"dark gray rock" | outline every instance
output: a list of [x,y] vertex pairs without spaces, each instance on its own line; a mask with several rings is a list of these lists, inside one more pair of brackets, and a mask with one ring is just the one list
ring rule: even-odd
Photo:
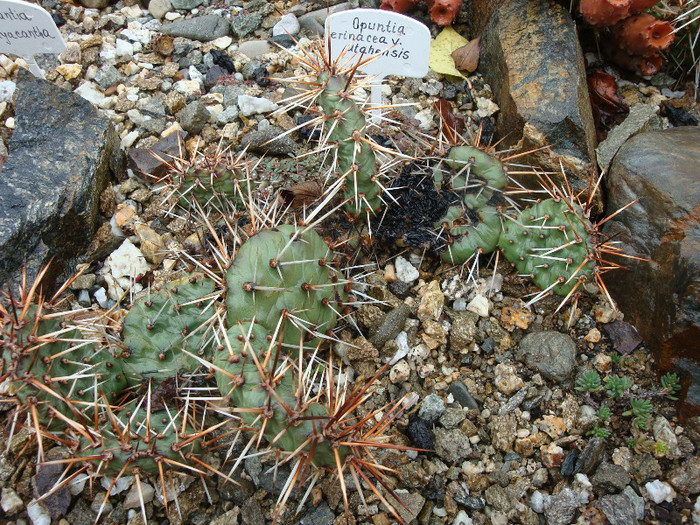
[[518,359],[522,360],[531,368],[538,370],[546,378],[561,383],[570,377],[575,365],[576,349],[574,341],[568,335],[553,331],[542,331],[528,334],[520,343],[517,354]]
[[74,261],[85,251],[99,223],[99,196],[108,183],[111,169],[118,165],[119,138],[108,118],[100,114],[89,102],[77,95],[20,70],[18,74],[15,113],[16,128],[9,142],[9,156],[2,169],[0,180],[0,283],[15,279],[25,263],[31,276],[53,257],[54,261],[45,282],[49,289],[52,279],[69,269]]
[[198,99],[185,106],[181,114],[179,120],[182,127],[185,131],[194,135],[198,134],[208,122],[211,116],[205,104]]
[[302,525],[325,525],[333,522],[336,516],[324,500],[319,506],[308,513],[300,519],[299,523]]
[[242,13],[238,13],[233,17],[230,25],[235,36],[242,38],[253,32],[261,26],[262,20],[262,15],[259,13],[250,13],[246,14]]
[[605,455],[605,443],[603,439],[598,437],[593,437],[584,448],[577,460],[575,465],[574,472],[589,475],[595,471],[601,463]]
[[242,138],[241,143],[243,147],[248,147],[250,151],[278,155],[287,155],[295,152],[297,147],[296,143],[289,135],[279,136],[284,132],[281,128],[274,126],[269,126],[262,129],[256,130],[249,133]]
[[259,501],[254,498],[250,498],[245,502],[241,508],[241,518],[243,522],[248,525],[264,525],[265,521],[263,516],[263,512]]
[[479,70],[491,87],[501,111],[497,115],[496,128],[497,136],[505,138],[505,144],[510,145],[522,140],[524,148],[539,148],[551,146],[528,157],[528,161],[549,171],[560,172],[560,159],[568,172],[576,188],[585,186],[594,168],[596,139],[585,74],[585,66],[574,22],[566,9],[549,0],[511,0],[502,3],[495,11],[486,25],[481,39]]
[[481,410],[478,403],[469,392],[466,386],[461,381],[456,381],[451,383],[448,389],[448,393],[452,394],[455,400],[463,407],[475,410]]
[[175,37],[181,37],[204,42],[210,41],[230,34],[230,25],[228,21],[223,18],[216,15],[204,15],[188,19],[174,21],[171,24],[163,25],[160,31],[167,35]]
[[632,501],[626,496],[621,494],[603,496],[598,503],[600,509],[608,520],[611,525],[636,525],[638,522],[636,509]]
[[208,70],[205,76],[205,87],[210,88],[215,85],[220,78],[229,74],[227,70],[220,66],[215,64]]
[[544,514],[547,525],[567,525],[571,524],[579,505],[579,497],[573,490],[567,487],[557,494],[544,497]]
[[630,476],[624,468],[616,464],[605,462],[600,465],[591,479],[594,490],[598,495],[613,494],[621,492],[630,481]]
[[[662,373],[680,364],[684,358],[690,366],[700,355],[700,204],[700,180],[697,175],[697,167],[700,163],[700,127],[682,127],[661,131],[638,134],[628,141],[618,152],[605,179],[607,200],[606,213],[612,214],[636,199],[636,203],[618,214],[606,224],[605,233],[613,236],[626,253],[649,260],[613,259],[631,270],[617,273],[606,282],[610,292],[625,315],[625,320],[633,324],[655,354]],[[700,383],[694,380],[695,386],[680,408],[692,416],[700,410]],[[685,370],[692,380],[693,370]]]

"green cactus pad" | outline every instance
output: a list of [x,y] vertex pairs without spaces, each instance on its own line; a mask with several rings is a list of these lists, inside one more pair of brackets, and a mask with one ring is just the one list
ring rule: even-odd
[[189,208],[193,200],[197,202],[204,208],[211,203],[215,203],[219,200],[226,200],[240,206],[247,200],[248,194],[252,189],[252,182],[249,177],[241,175],[236,169],[223,165],[208,167],[191,167],[179,178],[180,186],[180,205],[185,208]]
[[555,293],[564,296],[568,295],[580,279],[589,279],[596,263],[592,256],[594,246],[590,232],[592,227],[589,221],[585,218],[580,206],[560,200],[547,199],[523,211],[516,217],[505,222],[499,245],[506,258],[515,265],[520,273],[529,276],[537,286],[544,290],[552,286]]
[[347,175],[345,186],[345,198],[349,200],[345,207],[346,211],[354,217],[366,218],[368,210],[371,216],[380,210],[383,203],[380,197],[381,188],[375,181],[378,173],[374,151],[366,141],[360,139],[365,137],[366,120],[363,113],[354,101],[346,95],[347,78],[340,75],[330,75],[325,72],[318,76],[319,83],[325,83],[325,88],[319,98],[319,103],[327,117],[331,119],[328,125],[333,129],[327,139],[338,142],[338,171],[340,175]]
[[123,369],[130,387],[141,384],[143,380],[151,378],[160,381],[177,373],[192,373],[199,367],[199,361],[188,355],[183,350],[205,359],[210,359],[213,346],[213,338],[209,323],[215,312],[215,305],[209,297],[214,291],[215,285],[212,280],[193,275],[168,284],[166,288],[142,297],[133,304],[122,324],[125,350],[122,355],[123,359]]
[[487,205],[496,190],[502,190],[507,185],[507,175],[500,160],[473,146],[461,146],[450,149],[447,162],[452,169],[458,170],[458,174],[452,180],[452,189],[460,193],[465,192],[464,203],[469,209],[477,209]]
[[138,470],[153,474],[159,474],[158,462],[166,470],[174,465],[164,459],[184,465],[188,465],[187,455],[199,452],[199,438],[184,443],[194,432],[189,424],[185,422],[183,434],[183,414],[172,408],[147,411],[145,407],[146,398],[132,401],[108,418],[101,429],[99,442],[91,442],[81,437],[79,456],[87,459],[97,465],[101,465],[101,472],[111,475]]
[[[96,403],[112,402],[127,385],[119,361],[114,358],[107,349],[85,340],[77,328],[63,328],[69,323],[62,317],[49,317],[37,313],[36,305],[31,305],[24,322],[13,331],[12,342],[4,329],[0,336],[0,345],[2,349],[3,373],[8,374],[10,391],[23,403],[35,398],[39,415],[43,421],[50,415],[49,406],[66,416],[74,419],[91,418]],[[45,386],[48,390],[41,387],[37,383]]]
[[[325,407],[314,401],[305,402],[303,394],[299,392],[300,379],[297,361],[289,359],[278,353],[278,345],[260,324],[242,323],[229,329],[227,335],[230,346],[217,352],[214,363],[217,385],[221,393],[236,407],[264,408],[264,413],[242,411],[237,414],[252,428],[264,428],[264,437],[277,448],[290,453],[298,450],[313,451],[313,463],[317,466],[331,466],[336,463],[332,449],[323,435],[323,430],[329,415]],[[345,447],[339,447],[339,453],[342,460],[349,451]],[[266,382],[270,382],[274,395],[269,391]]]
[[283,344],[287,352],[296,355],[301,346],[313,347],[318,341],[311,333],[324,333],[334,328],[338,311],[343,308],[342,303],[345,297],[342,282],[337,284],[338,279],[335,271],[330,268],[331,251],[315,230],[309,230],[300,236],[294,227],[285,225],[276,230],[263,230],[247,241],[240,249],[226,276],[227,285],[226,302],[228,327],[234,327],[240,322],[249,322],[254,320],[270,334],[274,334],[276,330],[283,331]]
[[501,231],[501,215],[498,209],[490,206],[483,206],[475,211],[469,210],[465,212],[459,207],[454,206],[449,208],[446,215],[440,223],[436,224],[436,228],[443,227],[447,230],[452,238],[456,239],[451,245],[448,250],[442,253],[442,259],[451,264],[463,264],[477,254],[483,254],[490,253],[497,248]]

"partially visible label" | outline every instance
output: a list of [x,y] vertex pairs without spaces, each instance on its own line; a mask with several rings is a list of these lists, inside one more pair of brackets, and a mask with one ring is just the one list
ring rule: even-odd
[[0,0],[0,53],[7,53],[25,57],[29,57],[41,53],[50,53],[61,54],[66,48],[65,43],[57,27],[50,14],[42,7],[19,0]]
[[350,65],[374,55],[379,55],[359,69],[365,73],[381,77],[394,74],[409,77],[424,77],[428,71],[430,44],[430,33],[428,28],[420,22],[407,16],[389,11],[376,9],[355,9],[332,14],[326,19],[326,34],[329,38],[329,54],[332,61],[340,57],[341,64],[346,62]]

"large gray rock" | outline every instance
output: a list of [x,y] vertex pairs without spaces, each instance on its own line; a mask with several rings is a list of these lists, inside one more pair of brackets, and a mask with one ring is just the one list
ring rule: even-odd
[[546,378],[561,383],[571,376],[575,365],[576,357],[576,347],[574,342],[568,335],[553,331],[542,331],[530,333],[521,340],[517,353],[518,359],[522,360],[531,368],[538,370]]
[[230,34],[230,23],[222,17],[215,15],[204,15],[188,19],[178,20],[166,25],[163,25],[160,31],[167,35],[175,37],[181,37],[204,42],[210,41]]
[[[522,147],[530,149],[551,146],[527,157],[530,162],[550,171],[558,172],[562,161],[577,190],[585,185],[595,167],[595,132],[585,76],[585,67],[575,25],[568,11],[550,0],[512,0],[502,3],[492,14],[484,29],[481,41],[479,69],[493,90],[500,111],[497,115],[496,134],[506,139],[504,145],[512,145],[521,140]],[[495,7],[482,6],[485,15]]]
[[631,271],[619,271],[607,281],[607,287],[630,323],[634,325],[656,355],[662,371],[678,366],[691,380],[691,396],[685,400],[694,414],[700,414],[700,375],[697,361],[700,351],[700,182],[696,169],[700,162],[700,127],[681,127],[667,130],[638,134],[628,141],[617,153],[605,181],[607,193],[606,214],[611,214],[638,198],[636,203],[609,220],[604,233],[614,237],[624,251],[648,261],[618,259]]
[[108,118],[102,115],[85,99],[21,70],[17,81],[16,110],[16,127],[9,143],[9,156],[0,173],[0,283],[15,279],[25,263],[31,275],[54,256],[51,272],[52,277],[62,273],[89,244],[98,222],[99,196],[110,178],[110,162],[115,167],[119,152],[119,138]]

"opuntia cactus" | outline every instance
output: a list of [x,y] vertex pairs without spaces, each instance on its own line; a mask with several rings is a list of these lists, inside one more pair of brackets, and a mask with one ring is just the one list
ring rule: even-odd
[[515,265],[520,273],[531,278],[534,283],[544,291],[552,290],[559,295],[568,296],[580,283],[590,279],[595,266],[595,244],[590,232],[594,229],[579,205],[562,198],[549,198],[523,210],[516,217],[512,217],[505,222],[499,245],[507,259]]
[[189,208],[194,200],[204,208],[212,204],[217,205],[224,201],[228,201],[239,207],[248,200],[249,192],[253,190],[252,181],[248,173],[244,173],[236,166],[231,166],[226,163],[218,163],[211,167],[191,166],[180,175],[174,177],[180,184],[179,192],[180,196],[179,204],[184,208]]
[[274,230],[263,230],[244,243],[227,272],[226,281],[227,285],[226,302],[228,327],[235,327],[241,322],[254,322],[262,326],[269,334],[282,333],[282,343],[292,355],[296,355],[305,345],[314,348],[317,337],[321,337],[334,328],[337,317],[345,307],[345,299],[352,284],[333,268],[334,262],[332,253],[321,237],[313,230],[302,232],[293,226],[283,225]]
[[215,282],[196,273],[169,283],[160,291],[149,291],[132,305],[123,322],[124,347],[121,354],[124,372],[129,385],[136,386],[148,379],[161,381],[178,373],[192,373],[200,366],[200,362],[190,354],[206,359],[212,358],[213,339],[211,325],[216,310],[215,301],[219,294],[215,290]]
[[352,216],[368,220],[381,209],[383,202],[380,196],[382,188],[377,182],[378,173],[374,151],[366,136],[366,120],[363,112],[351,97],[348,78],[343,75],[324,72],[318,76],[318,82],[325,87],[319,96],[318,101],[326,115],[326,119],[331,130],[328,136],[328,140],[337,142],[337,169],[339,176],[345,177],[345,209]]

